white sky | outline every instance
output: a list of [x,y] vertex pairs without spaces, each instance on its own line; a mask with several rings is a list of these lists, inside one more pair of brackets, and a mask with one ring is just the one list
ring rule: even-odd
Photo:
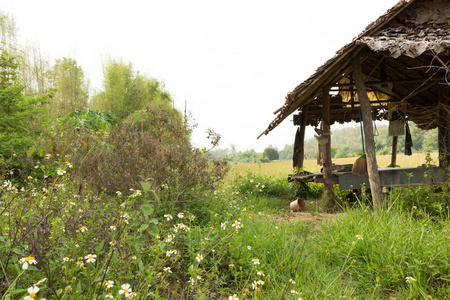
[[125,1],[107,0],[0,0],[0,10],[15,18],[21,40],[36,43],[50,59],[69,57],[74,58],[82,68],[94,87],[100,88],[102,80],[102,61],[107,56],[131,62],[136,70],[163,81],[174,98],[175,106],[184,112],[185,100],[198,125],[193,134],[193,142],[198,147],[209,147],[205,132],[208,127],[223,135],[219,148],[227,148],[233,143],[239,151],[254,149],[259,152],[269,145],[283,149],[285,145],[293,143],[296,128],[291,124],[292,117],[288,118],[268,135],[256,140],[257,136],[266,129],[275,116],[273,112],[284,104],[286,94],[311,75],[320,66],[368,25],[394,5],[399,0],[280,0],[274,1],[256,0],[129,0]]

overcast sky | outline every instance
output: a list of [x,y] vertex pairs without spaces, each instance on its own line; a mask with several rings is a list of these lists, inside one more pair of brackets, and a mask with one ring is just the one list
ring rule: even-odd
[[292,123],[292,115],[268,135],[256,140],[257,136],[266,129],[275,116],[273,112],[284,104],[286,94],[307,78],[339,49],[349,42],[369,24],[398,2],[397,0],[317,0],[311,1],[295,0],[259,1],[233,0],[175,0],[130,0],[124,1],[106,0],[0,0],[0,10],[14,18],[19,31],[20,41],[35,42],[50,60],[66,57],[74,58],[83,69],[94,88],[100,89],[102,80],[102,62],[106,56],[131,62],[136,70],[162,81],[174,98],[175,106],[184,112],[185,101],[198,125],[194,132],[193,141],[197,147],[209,147],[205,132],[209,127],[222,136],[220,148],[226,148],[233,144],[239,150],[254,149],[259,152],[269,145],[283,149],[285,145],[294,143],[295,128]]

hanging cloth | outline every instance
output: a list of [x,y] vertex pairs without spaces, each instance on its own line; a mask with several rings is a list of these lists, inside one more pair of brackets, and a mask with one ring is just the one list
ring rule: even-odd
[[413,144],[411,135],[408,123],[406,120],[406,128],[405,145],[405,155],[409,155],[408,156],[412,155],[412,148]]
[[300,151],[302,140],[301,142],[300,133],[300,128],[298,127],[296,132],[294,144],[293,155],[293,168],[294,168],[298,167],[299,159],[298,160],[298,155]]
[[400,109],[400,105],[399,104],[395,104],[395,106],[392,112],[391,117],[389,122],[389,126],[388,130],[389,136],[394,136],[405,135],[405,113]]

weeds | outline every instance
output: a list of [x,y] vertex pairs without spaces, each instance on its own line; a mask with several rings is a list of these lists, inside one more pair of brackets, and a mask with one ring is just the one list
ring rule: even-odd
[[177,189],[170,186],[155,190],[150,182],[142,181],[130,189],[114,192],[95,192],[86,185],[82,196],[79,192],[79,184],[74,181],[76,165],[67,159],[53,160],[49,157],[37,169],[46,180],[38,180],[31,175],[21,186],[6,179],[2,180],[0,227],[1,299],[39,298],[56,299],[106,299],[110,298],[163,299],[309,299],[335,299],[339,298],[380,299],[392,297],[404,299],[421,298],[444,299],[449,293],[449,273],[450,240],[448,219],[416,218],[419,208],[403,210],[399,199],[394,199],[389,207],[380,212],[374,212],[360,200],[358,208],[349,209],[341,217],[318,226],[302,221],[278,222],[268,214],[287,206],[293,193],[288,184],[267,178],[251,175],[238,177],[228,185],[200,194],[192,190],[191,198],[182,208],[170,202]]

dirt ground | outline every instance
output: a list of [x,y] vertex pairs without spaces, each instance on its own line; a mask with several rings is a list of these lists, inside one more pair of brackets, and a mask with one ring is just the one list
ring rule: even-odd
[[314,222],[318,224],[323,222],[327,220],[331,220],[336,218],[343,214],[342,213],[338,213],[334,214],[330,213],[320,213],[301,211],[297,212],[293,212],[288,210],[284,213],[277,214],[273,215],[273,218],[278,221],[282,222],[299,221],[310,221]]

